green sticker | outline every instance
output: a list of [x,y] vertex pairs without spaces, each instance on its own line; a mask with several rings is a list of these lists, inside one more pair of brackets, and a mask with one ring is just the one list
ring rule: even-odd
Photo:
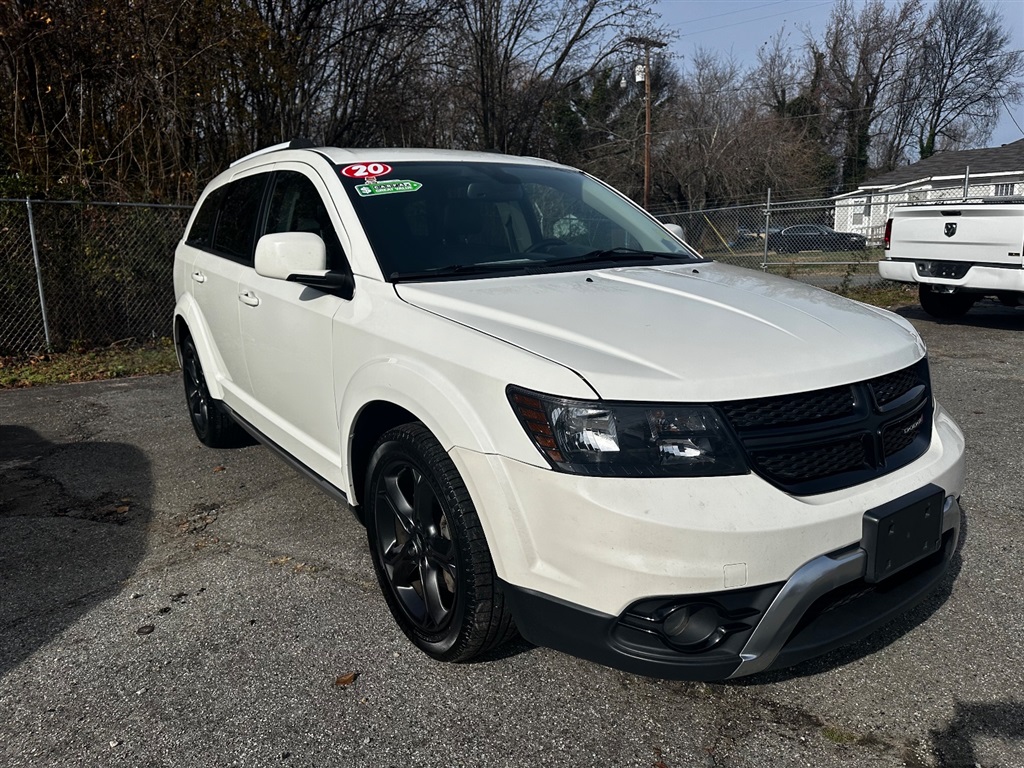
[[397,179],[391,180],[377,181],[356,185],[355,189],[360,197],[366,197],[378,195],[411,192],[417,191],[423,186],[420,182],[409,180],[403,180]]

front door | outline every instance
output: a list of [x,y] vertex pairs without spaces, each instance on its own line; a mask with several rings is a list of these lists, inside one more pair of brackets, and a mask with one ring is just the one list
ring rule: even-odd
[[[340,438],[333,372],[333,324],[335,315],[350,304],[344,299],[292,282],[259,276],[252,269],[240,285],[242,341],[250,380],[260,410],[253,425],[305,465],[337,485],[343,485],[340,473]],[[296,162],[277,166],[272,183],[265,233],[303,231],[317,234],[325,241],[329,269],[348,270],[325,186],[313,169]]]

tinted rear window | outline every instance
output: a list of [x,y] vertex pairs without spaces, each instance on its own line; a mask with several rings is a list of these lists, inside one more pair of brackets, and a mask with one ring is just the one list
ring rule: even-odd
[[214,236],[213,249],[222,254],[241,259],[251,261],[253,257],[255,235],[262,197],[268,174],[261,174],[240,179],[228,185],[222,202]]

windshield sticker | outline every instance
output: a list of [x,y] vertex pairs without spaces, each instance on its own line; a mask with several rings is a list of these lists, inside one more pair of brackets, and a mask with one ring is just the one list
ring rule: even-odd
[[369,181],[368,179],[367,183],[356,185],[355,189],[360,197],[367,197],[379,195],[409,192],[415,192],[421,189],[423,185],[419,182],[411,180],[405,180]]
[[392,172],[392,167],[386,164],[377,162],[372,163],[354,164],[341,169],[341,173],[348,178],[359,179],[375,179],[376,177],[385,176]]

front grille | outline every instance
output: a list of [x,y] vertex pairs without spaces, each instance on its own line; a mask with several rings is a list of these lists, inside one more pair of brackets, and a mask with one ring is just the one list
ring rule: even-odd
[[917,412],[897,421],[890,423],[884,428],[882,436],[885,456],[889,456],[897,453],[912,444],[925,427],[923,413]]
[[915,387],[928,382],[922,380],[919,372],[914,366],[884,376],[873,379],[868,382],[876,401],[879,406],[883,406],[897,399]]
[[932,409],[930,383],[926,361],[922,359],[919,363],[887,375],[849,385],[784,396],[722,403],[720,407],[726,419],[737,435],[753,470],[780,488],[797,495],[822,493],[856,485],[904,466],[925,453],[930,442]]
[[722,404],[727,416],[736,429],[757,428],[808,424],[841,416],[853,412],[854,404],[849,387],[837,387],[803,394],[733,402]]
[[862,440],[857,435],[850,438],[825,445],[808,446],[785,452],[765,452],[753,456],[756,467],[764,474],[772,476],[787,482],[798,482],[825,477],[862,468],[866,465],[866,457]]

